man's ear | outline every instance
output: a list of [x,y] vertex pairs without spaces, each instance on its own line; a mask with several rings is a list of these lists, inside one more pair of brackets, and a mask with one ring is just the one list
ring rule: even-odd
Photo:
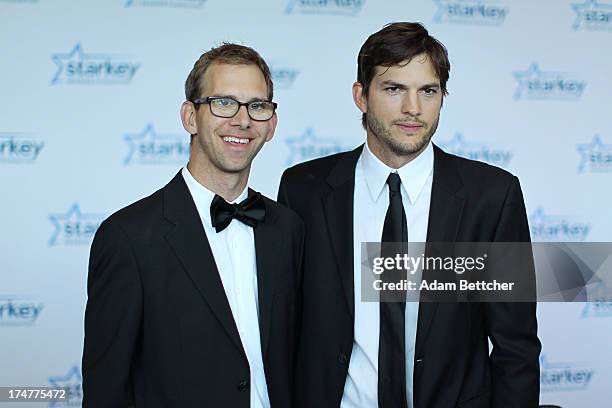
[[359,82],[354,82],[352,88],[352,92],[354,101],[359,110],[363,113],[367,113],[367,97],[363,93],[363,85]]
[[190,101],[184,101],[181,106],[180,113],[183,127],[189,134],[193,135],[198,133],[196,121],[196,109],[194,104]]
[[278,121],[278,118],[276,113],[276,111],[270,120],[269,119],[270,125],[265,141],[267,142],[271,140],[273,138]]

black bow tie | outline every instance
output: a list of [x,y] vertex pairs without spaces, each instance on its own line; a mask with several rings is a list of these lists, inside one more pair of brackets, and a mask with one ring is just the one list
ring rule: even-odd
[[225,229],[231,222],[233,218],[238,220],[249,226],[254,227],[265,219],[265,205],[261,194],[256,192],[240,203],[236,204],[231,204],[227,202],[221,197],[217,195],[213,198],[210,209],[212,225],[218,233]]

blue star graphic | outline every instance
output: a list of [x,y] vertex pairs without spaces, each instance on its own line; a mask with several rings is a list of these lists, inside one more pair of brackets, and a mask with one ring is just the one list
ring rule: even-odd
[[315,157],[303,157],[302,151],[303,152],[309,148],[314,148],[315,150],[317,146],[321,147],[319,151],[314,153],[319,157],[319,153],[323,153],[323,155],[337,153],[345,149],[336,141],[317,138],[314,131],[311,127],[308,127],[302,135],[287,139],[286,142],[291,150],[290,156],[287,161],[287,165],[294,164],[300,158],[303,160],[317,158]]
[[515,99],[519,99],[522,95],[523,90],[526,88],[529,81],[541,78],[543,73],[539,68],[537,63],[533,62],[530,66],[526,71],[515,71],[513,74],[518,83],[514,96]]
[[66,400],[61,402],[52,402],[49,404],[49,408],[60,407],[67,404],[71,406],[77,404],[79,406],[82,399],[82,378],[79,367],[75,365],[70,369],[66,375],[62,376],[50,377],[49,382],[53,388],[63,388],[67,390]]
[[587,0],[583,3],[575,3],[571,5],[577,15],[573,25],[573,30],[578,30],[584,20],[585,14],[590,11],[598,11],[604,13],[612,13],[612,5],[599,3],[595,0]]
[[601,139],[600,135],[595,135],[590,143],[586,144],[580,144],[576,147],[581,155],[581,159],[580,163],[578,167],[578,172],[582,172],[586,170],[590,161],[590,158],[593,154],[602,153],[612,156],[612,144],[604,144]]
[[454,135],[449,141],[441,143],[446,150],[451,151],[458,151],[463,149],[467,147],[469,145],[468,144],[465,140],[463,135],[462,132],[457,131]]
[[163,141],[180,142],[184,142],[185,148],[185,153],[189,154],[189,143],[186,141],[184,136],[179,134],[159,134],[155,132],[153,124],[149,123],[142,132],[133,134],[124,134],[124,140],[129,144],[129,151],[123,163],[128,165],[131,161],[134,154],[138,149],[138,143],[149,141],[153,142],[163,140]]
[[65,63],[72,61],[77,61],[81,62],[85,59],[102,59],[108,56],[104,54],[88,54],[84,53],[81,44],[77,43],[71,51],[67,53],[60,53],[52,54],[52,58],[53,62],[57,65],[58,69],[54,77],[51,81],[51,86],[59,82],[60,82],[60,78],[64,68]]
[[547,218],[547,216],[545,216],[544,211],[542,207],[537,207],[535,211],[529,216],[529,223],[533,225],[534,224],[541,224],[546,222]]
[[74,203],[66,213],[57,213],[49,215],[49,220],[53,223],[55,230],[48,243],[49,247],[55,245],[62,232],[63,227],[66,223],[84,221],[92,221],[96,222],[102,218],[103,214],[87,213],[82,213],[77,203]]

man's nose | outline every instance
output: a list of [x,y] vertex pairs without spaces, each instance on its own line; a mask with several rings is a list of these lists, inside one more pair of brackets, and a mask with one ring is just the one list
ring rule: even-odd
[[248,128],[250,124],[250,115],[249,117],[247,106],[243,105],[244,106],[240,106],[238,111],[234,117],[232,119],[231,124],[234,126],[238,126],[243,129]]

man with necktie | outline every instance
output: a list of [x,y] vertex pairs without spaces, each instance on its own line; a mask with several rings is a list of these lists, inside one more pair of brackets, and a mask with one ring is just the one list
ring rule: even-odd
[[[300,214],[306,225],[304,263],[302,321],[296,373],[296,399],[298,407],[387,408],[530,408],[539,405],[539,344],[534,303],[471,303],[390,301],[370,302],[362,301],[361,242],[521,242],[530,240],[524,203],[518,179],[502,169],[445,153],[430,141],[437,128],[450,68],[446,48],[419,23],[391,23],[368,38],[359,52],[353,98],[362,115],[362,124],[367,133],[366,143],[354,150],[302,163],[284,171],[277,198]],[[488,339],[494,346],[489,354]]]
[[277,121],[270,70],[259,54],[251,48],[233,44],[224,44],[203,54],[196,62],[185,83],[186,100],[180,108],[183,127],[191,136],[190,160],[166,186],[149,196],[115,213],[102,223],[93,242],[90,256],[83,359],[83,406],[104,408],[219,407],[283,408],[291,406],[293,385],[304,230],[301,220],[291,211],[247,187],[251,163],[264,144],[272,139]]

